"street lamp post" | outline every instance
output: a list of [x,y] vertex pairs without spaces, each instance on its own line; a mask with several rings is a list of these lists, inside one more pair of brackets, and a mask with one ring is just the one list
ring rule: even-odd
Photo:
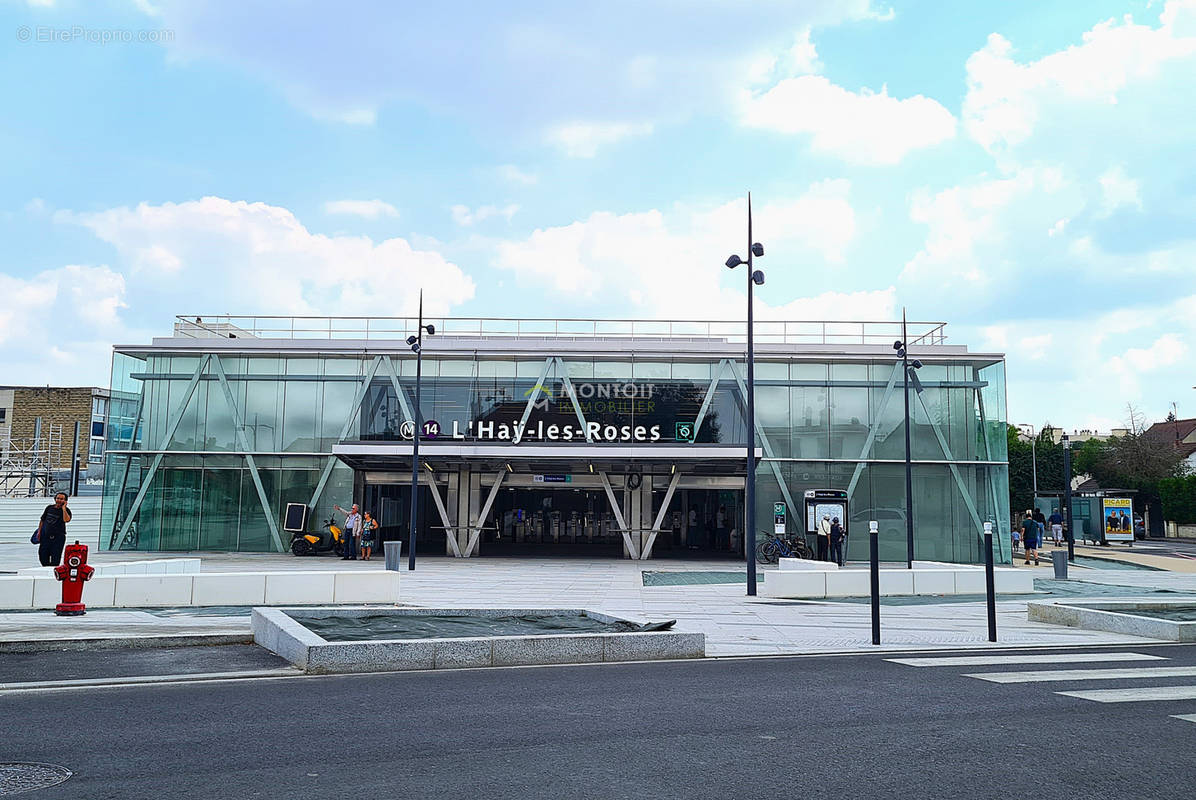
[[419,301],[419,312],[416,334],[407,337],[406,342],[416,355],[417,359],[412,437],[412,466],[409,534],[409,571],[415,570],[416,554],[419,465],[419,446],[422,422],[421,417],[422,340],[423,334],[434,335],[435,329],[433,325],[424,325],[422,318],[422,289]]
[[1021,424],[1017,428],[1028,428],[1029,432],[1032,449],[1032,491],[1035,507],[1037,503],[1037,478],[1036,455],[1036,435],[1035,426],[1028,424]]
[[746,518],[745,523],[745,543],[747,570],[747,596],[755,596],[757,592],[755,553],[756,540],[755,474],[754,371],[753,326],[753,287],[764,283],[764,272],[753,269],[753,259],[764,255],[763,245],[753,241],[751,198],[750,191],[748,197],[748,254],[746,262],[734,253],[724,263],[730,270],[747,263],[747,342],[746,359],[747,451],[745,485]]
[[1071,442],[1068,434],[1064,432],[1062,437],[1064,476],[1064,490],[1063,501],[1065,509],[1064,514],[1066,526],[1066,537],[1068,552],[1068,562],[1074,562],[1074,533],[1072,511],[1071,488],[1072,479],[1071,458]]
[[918,360],[909,361],[907,345],[908,341],[905,310],[903,308],[902,327],[902,340],[894,342],[893,346],[898,357],[902,359],[904,411],[905,465],[906,500],[907,556],[907,568],[912,570],[914,557],[914,531],[912,489],[911,439],[910,426],[909,389],[912,380],[916,392],[920,394],[924,388],[913,371],[922,368],[922,363]]

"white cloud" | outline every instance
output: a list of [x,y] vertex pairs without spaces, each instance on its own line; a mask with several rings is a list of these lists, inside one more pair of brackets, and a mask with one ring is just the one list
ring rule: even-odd
[[[497,244],[495,266],[515,273],[521,281],[545,287],[550,293],[621,308],[630,307],[637,314],[691,318],[727,318],[730,308],[739,308],[741,292],[717,289],[727,270],[713,253],[721,254],[742,239],[746,207],[744,199],[717,206],[687,207],[622,214],[599,212],[567,225],[537,230],[523,239],[502,241]],[[788,202],[758,205],[754,214],[756,232],[767,241],[769,263],[841,263],[856,234],[855,215],[848,198],[851,185],[844,180],[815,183],[802,195]],[[859,314],[864,296],[842,295],[847,307]]]
[[[1006,261],[1006,248],[1027,243],[1018,235],[1022,226],[1036,230],[1038,238],[1047,241],[1063,231],[1068,216],[1083,206],[1058,169],[1022,169],[1008,177],[986,178],[971,184],[949,188],[932,195],[924,191],[915,192],[910,203],[910,217],[914,222],[926,225],[928,230],[923,246],[905,265],[901,277],[926,286],[979,288],[1004,284],[1010,274],[1033,269],[1032,264]],[[1042,222],[1043,218],[1059,220],[1048,228]]]
[[371,200],[342,200],[324,202],[324,213],[336,215],[351,215],[373,220],[383,217],[397,218],[400,214],[396,207],[379,199]]
[[468,14],[449,4],[293,4],[282,18],[271,0],[208,0],[200,5],[183,0],[154,0],[162,26],[177,32],[167,51],[175,61],[210,59],[239,68],[279,90],[293,104],[316,118],[349,124],[373,124],[389,105],[408,105],[483,126],[496,138],[514,135],[527,143],[576,123],[613,125],[655,126],[730,107],[761,54],[792,48],[794,32],[837,25],[846,21],[887,19],[869,0],[806,0],[802,2],[706,3],[683,9],[673,2],[638,2],[632,12],[593,13],[572,3],[472,4]]
[[739,118],[744,125],[790,134],[810,134],[812,151],[833,156],[853,164],[895,165],[911,152],[940,144],[955,137],[956,120],[948,110],[935,100],[919,95],[904,99],[890,96],[884,88],[878,93],[867,90],[852,92],[819,75],[806,75],[782,80],[766,91],[744,93]]
[[632,137],[649,135],[654,127],[649,123],[597,122],[573,122],[553,126],[546,134],[547,142],[556,147],[569,157],[580,158],[593,158],[601,147]]
[[6,380],[32,384],[81,385],[106,385],[111,341],[125,329],[119,318],[120,311],[126,307],[126,285],[123,277],[106,266],[70,265],[55,269],[46,270],[27,278],[0,273],[0,295],[5,298],[4,307],[0,308],[0,362],[5,365]]
[[502,217],[509,222],[519,209],[518,204],[509,204],[505,206],[485,205],[472,210],[466,205],[459,204],[451,207],[450,212],[455,224],[465,227],[471,226],[493,217]]
[[375,242],[364,236],[329,236],[310,232],[288,209],[265,204],[206,197],[197,201],[117,208],[95,213],[58,212],[57,221],[82,225],[115,247],[137,278],[132,284],[139,300],[172,313],[215,312],[317,313],[355,315],[396,315],[414,312],[419,287],[425,287],[425,303],[430,313],[442,313],[473,296],[474,281],[436,252],[416,250],[402,237]]
[[1106,216],[1119,208],[1126,206],[1132,206],[1141,209],[1142,205],[1139,182],[1129,177],[1122,166],[1118,165],[1109,169],[1099,177],[1099,183],[1103,192],[1102,213]]
[[1157,28],[1134,23],[1128,14],[1120,25],[1113,19],[1098,24],[1084,34],[1082,44],[1066,48],[1029,63],[1016,62],[1012,43],[998,33],[991,34],[985,47],[973,54],[967,61],[967,93],[963,105],[963,124],[969,135],[990,151],[999,151],[1023,143],[1034,133],[1042,115],[1065,109],[1073,103],[1115,106],[1133,84],[1154,79],[1169,63],[1187,61],[1196,51],[1196,26],[1192,25],[1196,5],[1190,0],[1167,2]]
[[1187,354],[1187,346],[1177,334],[1171,333],[1157,338],[1148,348],[1129,348],[1123,355],[1113,359],[1113,364],[1140,372],[1149,372],[1178,363]]
[[529,186],[538,183],[538,175],[525,171],[512,164],[506,164],[498,167],[498,174],[504,180],[510,183],[522,186]]

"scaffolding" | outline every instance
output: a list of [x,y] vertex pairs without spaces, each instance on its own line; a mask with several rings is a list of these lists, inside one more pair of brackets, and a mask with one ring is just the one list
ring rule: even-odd
[[56,490],[55,472],[57,464],[63,464],[63,426],[57,423],[43,424],[39,417],[32,438],[13,438],[10,425],[0,429],[0,497],[48,497]]

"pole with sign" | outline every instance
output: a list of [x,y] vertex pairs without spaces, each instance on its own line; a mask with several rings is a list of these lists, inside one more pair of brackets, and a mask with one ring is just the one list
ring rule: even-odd
[[782,502],[776,502],[774,505],[774,533],[777,535],[784,535],[786,532],[786,505]]

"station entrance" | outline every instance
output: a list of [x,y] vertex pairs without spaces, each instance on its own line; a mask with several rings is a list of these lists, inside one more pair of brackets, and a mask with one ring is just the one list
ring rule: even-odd
[[[643,448],[502,446],[485,446],[436,443],[421,447],[417,548],[420,553],[440,553],[456,557],[501,556],[586,556],[645,560],[651,558],[744,558],[744,460],[740,448],[695,445]],[[355,470],[355,493],[379,518],[383,540],[399,539],[409,546],[410,482],[410,444],[361,442],[338,445],[334,452]]]

